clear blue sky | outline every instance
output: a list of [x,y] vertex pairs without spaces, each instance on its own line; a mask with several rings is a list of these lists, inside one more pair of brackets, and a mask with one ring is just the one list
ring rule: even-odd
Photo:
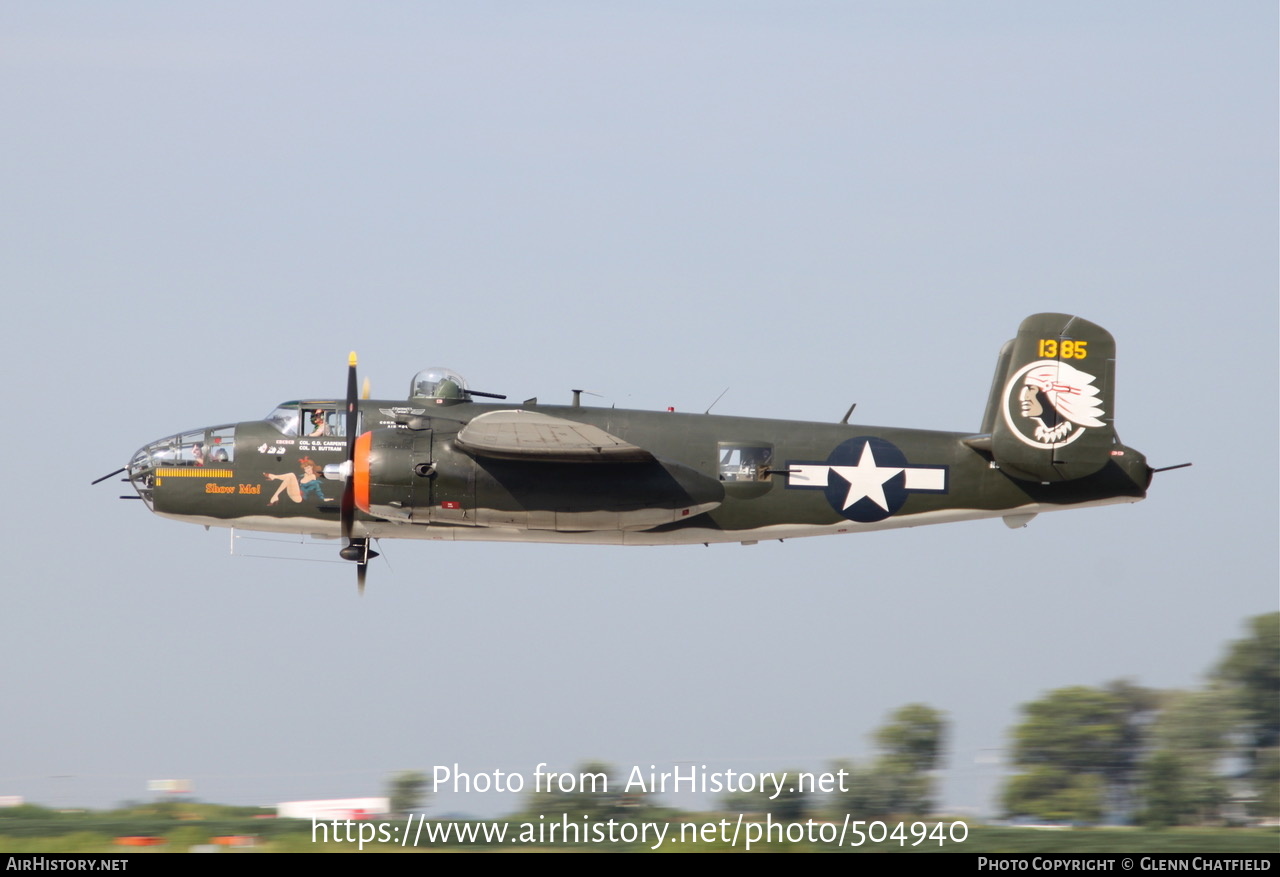
[[[11,541],[0,621],[0,791],[45,804],[103,806],[144,796],[148,778],[192,778],[202,799],[238,803],[378,794],[392,771],[441,765],[525,773],[600,758],[624,768],[689,762],[744,771],[823,768],[836,758],[867,758],[870,733],[894,707],[919,700],[946,711],[954,728],[943,802],[955,811],[990,812],[1001,752],[1020,705],[1055,687],[1128,678],[1151,687],[1196,686],[1247,617],[1277,609],[1277,13],[1274,3],[344,3],[101,3],[11,4],[0,14],[3,330],[11,404],[5,527]],[[992,522],[770,544],[666,549],[390,543],[361,601],[346,567],[228,557],[226,533],[163,521],[90,480],[119,466],[143,443],[187,428],[264,416],[280,400],[342,392],[346,352],[356,348],[379,396],[401,396],[417,369],[448,364],[481,389],[556,402],[585,385],[621,407],[703,409],[728,385],[717,413],[835,421],[854,400],[862,423],[976,430],[998,348],[1030,312],[1074,312],[1110,328],[1119,343],[1118,429],[1158,467],[1194,460],[1194,468],[1160,476],[1144,504],[1042,517],[1017,533]],[[518,802],[496,795],[436,799],[434,811],[503,812]]]

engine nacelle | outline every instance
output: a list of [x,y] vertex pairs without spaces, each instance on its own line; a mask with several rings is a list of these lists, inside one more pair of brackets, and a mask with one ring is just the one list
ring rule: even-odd
[[724,489],[719,480],[680,464],[660,461],[594,464],[502,459],[464,453],[453,445],[454,433],[407,429],[379,429],[357,438],[353,473],[355,504],[368,515],[401,522],[564,531],[568,532],[644,530],[713,510],[724,500]]

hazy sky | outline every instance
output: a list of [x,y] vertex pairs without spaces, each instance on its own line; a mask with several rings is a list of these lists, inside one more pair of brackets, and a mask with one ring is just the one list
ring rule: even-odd
[[[922,701],[947,712],[953,731],[943,801],[954,810],[989,812],[1017,707],[1056,687],[1128,678],[1148,687],[1196,686],[1249,616],[1277,609],[1277,10],[1272,2],[860,3],[856,2],[9,4],[0,12],[5,375],[15,388],[5,526],[12,542],[0,628],[0,792],[51,805],[105,806],[145,796],[149,778],[192,778],[199,798],[235,804],[379,794],[392,771],[446,765],[524,773],[600,758],[622,767],[692,763],[744,771],[808,768],[871,755],[868,735],[896,706]],[[155,518],[119,484],[88,485],[148,441],[188,428],[260,417],[284,399],[342,393],[346,352],[355,348],[378,396],[402,396],[414,371],[439,363],[461,371],[474,388],[557,403],[584,385],[620,407],[704,409],[729,385],[717,413],[835,422],[853,400],[861,423],[976,431],[998,349],[1028,313],[1075,312],[1108,328],[1119,342],[1118,430],[1157,467],[1194,460],[1195,467],[1158,476],[1146,503],[1041,517],[1019,532],[994,521],[742,547],[642,548],[387,542],[362,600],[346,566],[229,557],[227,534]],[[520,802],[495,794],[436,798],[432,811],[506,812]]]

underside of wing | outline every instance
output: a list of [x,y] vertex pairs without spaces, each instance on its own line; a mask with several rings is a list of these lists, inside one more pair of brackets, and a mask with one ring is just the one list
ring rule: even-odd
[[454,443],[458,449],[473,455],[509,460],[572,463],[646,463],[655,460],[652,454],[595,426],[529,411],[513,409],[490,412],[474,418],[458,434]]

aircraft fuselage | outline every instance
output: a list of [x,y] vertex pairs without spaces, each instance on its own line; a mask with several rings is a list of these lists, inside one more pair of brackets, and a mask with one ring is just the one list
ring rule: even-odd
[[[1107,464],[1090,476],[1046,484],[1008,476],[970,433],[567,406],[511,406],[469,402],[413,414],[424,406],[410,401],[361,401],[361,435],[366,435],[367,495],[356,514],[357,534],[378,538],[626,544],[679,544],[741,542],[877,530],[1003,516],[1014,526],[1044,511],[1142,500],[1151,475],[1142,454],[1117,443]],[[134,455],[128,474],[141,495],[158,515],[213,526],[336,537],[343,481],[323,474],[345,461],[346,436],[287,434],[271,421],[246,421],[233,426],[198,430],[150,444]],[[652,454],[651,461],[605,462],[511,459],[460,450],[458,432],[480,415],[517,410],[595,427]],[[292,402],[300,413],[337,410],[331,401]]]

